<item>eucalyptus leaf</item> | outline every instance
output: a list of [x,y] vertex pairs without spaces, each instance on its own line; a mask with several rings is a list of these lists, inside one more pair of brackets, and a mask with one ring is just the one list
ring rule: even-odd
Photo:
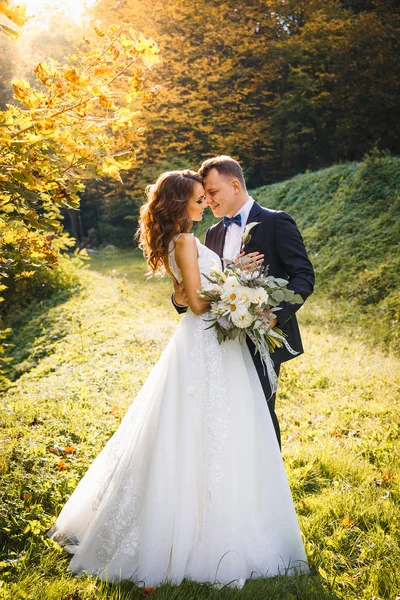
[[304,301],[301,295],[299,294],[295,294],[293,300],[296,302],[294,303],[303,304],[304,302]]
[[284,292],[285,298],[284,296],[285,301],[289,301],[289,302],[293,300],[295,295],[295,292],[292,290],[285,289]]
[[288,283],[288,281],[282,278],[275,278],[275,283],[279,285],[279,286],[283,286],[283,287],[287,285]]
[[283,301],[284,299],[284,293],[282,290],[278,289],[276,290],[275,290],[271,293],[271,297],[276,301],[278,302],[278,303]]

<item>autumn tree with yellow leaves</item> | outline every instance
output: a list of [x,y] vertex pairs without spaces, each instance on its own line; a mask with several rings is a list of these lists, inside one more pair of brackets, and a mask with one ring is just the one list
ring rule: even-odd
[[[96,28],[94,41],[85,38],[83,47],[75,51],[64,66],[51,59],[36,66],[35,71],[38,83],[35,88],[22,78],[12,80],[15,102],[0,113],[0,243],[1,287],[3,306],[8,309],[12,302],[24,302],[30,290],[58,265],[60,252],[73,244],[71,238],[62,231],[60,211],[64,208],[75,210],[79,208],[79,195],[88,179],[105,177],[119,180],[121,171],[132,167],[136,159],[137,142],[141,127],[140,106],[143,101],[151,101],[156,93],[147,82],[147,76],[153,65],[159,61],[159,52],[156,44],[128,26],[122,25],[110,26],[106,32]],[[14,8],[2,1],[0,11],[15,25],[24,25],[24,13],[21,7]],[[11,37],[19,35],[13,26],[1,23],[0,30]]]
[[[82,219],[85,227],[103,229],[103,241],[118,241],[133,228],[130,218],[143,198],[143,188],[163,170],[181,167],[197,168],[204,159],[219,153],[230,154],[241,161],[249,185],[253,187],[282,180],[309,169],[319,169],[340,161],[359,160],[376,146],[395,154],[400,152],[400,115],[398,98],[400,94],[400,11],[395,0],[251,0],[243,4],[232,0],[120,0],[115,4],[100,0],[93,9],[93,17],[103,23],[128,21],[158,42],[163,60],[151,74],[154,85],[162,84],[162,91],[144,113],[143,124],[148,128],[136,164],[122,186],[115,181],[102,181],[100,196],[96,185],[89,185],[82,203]],[[100,213],[100,220],[90,219]],[[92,208],[97,203],[98,213]]]

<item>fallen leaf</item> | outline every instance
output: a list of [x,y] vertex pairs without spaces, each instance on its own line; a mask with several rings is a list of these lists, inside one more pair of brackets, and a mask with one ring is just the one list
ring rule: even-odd
[[55,466],[55,470],[56,470],[60,471],[69,469],[69,466],[66,464],[65,464],[63,460],[60,460],[58,464]]
[[342,520],[341,523],[342,526],[345,527],[351,528],[354,524],[354,521],[351,520],[347,514]]
[[378,486],[379,484],[379,486],[389,481],[393,478],[394,474],[390,469],[387,474],[382,477],[382,479],[379,479],[375,481]]
[[24,500],[28,500],[30,497],[31,496],[30,493],[24,493],[23,498]]
[[332,437],[344,438],[345,436],[341,433],[336,430],[334,430],[331,434]]
[[384,482],[389,481],[393,478],[394,474],[390,469],[387,474],[382,478],[382,483],[386,483]]
[[63,452],[66,454],[74,454],[76,453],[76,449],[72,444],[71,446],[65,447],[64,446]]

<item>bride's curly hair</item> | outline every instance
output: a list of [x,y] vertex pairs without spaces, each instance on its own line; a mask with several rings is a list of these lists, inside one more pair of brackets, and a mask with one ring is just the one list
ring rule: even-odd
[[166,271],[170,272],[168,264],[168,255],[169,245],[173,237],[180,233],[189,232],[192,226],[192,222],[187,213],[187,203],[193,193],[195,183],[203,183],[202,178],[195,172],[191,170],[167,171],[160,175],[155,183],[146,187],[147,202],[141,207],[138,228],[135,237],[139,239],[139,246],[142,250],[150,269],[153,274],[162,274]]

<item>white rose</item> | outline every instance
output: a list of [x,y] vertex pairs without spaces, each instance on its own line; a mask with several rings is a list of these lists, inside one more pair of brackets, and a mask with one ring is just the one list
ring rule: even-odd
[[268,293],[267,292],[264,288],[260,287],[252,290],[253,292],[253,302],[258,304],[259,305],[263,304],[263,303],[267,304],[269,299]]
[[250,313],[245,307],[239,306],[236,311],[231,312],[231,319],[234,325],[239,328],[244,328],[248,327],[254,322],[255,316]]

